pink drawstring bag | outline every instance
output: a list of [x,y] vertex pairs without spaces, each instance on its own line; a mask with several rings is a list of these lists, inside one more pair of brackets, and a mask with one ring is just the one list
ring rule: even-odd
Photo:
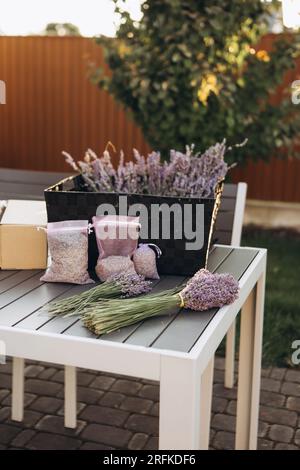
[[99,252],[99,256],[95,270],[97,275],[101,281],[107,280],[110,276],[125,272],[136,274],[131,258],[137,246],[140,228],[139,217],[119,216],[110,215],[106,216],[99,216],[93,217],[93,224]]
[[141,243],[136,250],[133,255],[133,260],[135,269],[138,274],[143,276],[146,278],[156,280],[160,279],[159,275],[157,270],[156,257],[159,258],[162,254],[161,250],[157,245],[153,244],[147,244]]
[[51,263],[49,267],[41,278],[41,281],[52,282],[59,282],[79,284],[84,284],[95,283],[90,277],[88,271],[88,243],[89,225],[88,220],[76,220],[74,221],[68,221],[48,223],[47,228],[47,236],[49,249],[51,257]]

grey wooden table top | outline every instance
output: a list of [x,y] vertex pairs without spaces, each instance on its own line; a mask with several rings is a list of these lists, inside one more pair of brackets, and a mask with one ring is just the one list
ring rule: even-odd
[[[61,318],[57,317],[50,317],[47,312],[47,303],[54,299],[63,298],[84,291],[92,286],[76,286],[68,284],[44,283],[40,281],[41,271],[0,271],[0,331],[2,326],[19,329],[34,330],[78,337],[87,337],[96,338],[91,332],[84,327],[78,317]],[[177,308],[172,314],[153,318],[132,326],[123,328],[119,331],[99,337],[100,339],[159,349],[166,349],[183,352],[189,352],[212,319],[217,314],[218,308],[204,312],[192,312],[188,310]],[[214,247],[209,257],[208,269],[213,272],[222,273],[229,272],[239,281],[260,250],[225,247]],[[154,286],[153,291],[158,291],[174,287],[183,283],[186,278],[182,276],[163,276]]]

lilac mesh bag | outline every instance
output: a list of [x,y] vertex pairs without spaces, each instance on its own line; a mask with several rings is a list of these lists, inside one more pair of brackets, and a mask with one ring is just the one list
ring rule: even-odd
[[157,245],[153,244],[145,244],[141,243],[136,250],[133,255],[133,260],[135,269],[138,274],[144,276],[145,278],[157,280],[160,279],[159,275],[157,270],[156,257],[160,257],[162,253],[160,249]]
[[68,221],[48,223],[47,228],[47,236],[49,249],[51,257],[51,263],[42,277],[40,281],[53,282],[61,282],[79,284],[87,284],[95,282],[90,277],[88,271],[88,241],[89,225],[88,220],[77,220],[73,221]]
[[97,275],[101,281],[107,280],[110,276],[125,272],[135,274],[136,272],[131,258],[137,246],[140,228],[139,217],[119,216],[107,215],[109,216],[99,216],[93,217],[93,224],[99,252],[99,256],[95,270]]

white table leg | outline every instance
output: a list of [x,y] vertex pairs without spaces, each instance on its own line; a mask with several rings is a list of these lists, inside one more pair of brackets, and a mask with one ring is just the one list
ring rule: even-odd
[[234,372],[235,350],[235,340],[236,322],[234,321],[227,333],[226,337],[226,341],[225,364],[225,377],[224,384],[226,388],[233,388],[234,384]]
[[64,417],[65,427],[70,428],[76,428],[77,422],[77,394],[76,367],[70,366],[65,366],[64,395]]
[[240,345],[239,366],[238,392],[237,413],[236,440],[236,449],[241,450],[249,449],[254,451],[257,446],[257,439],[259,408],[261,365],[262,339],[263,327],[264,302],[265,284],[265,274],[263,274],[257,284],[249,296],[242,310],[241,319]]
[[197,450],[200,446],[200,386],[201,378],[197,373],[194,360],[164,356],[161,359],[160,394],[159,435],[159,450]]
[[201,418],[200,441],[200,450],[207,450],[209,447],[210,430],[211,414],[212,398],[213,386],[214,364],[214,355],[213,357],[204,371],[201,378],[201,391],[200,412]]
[[12,363],[12,414],[11,416],[13,421],[22,421],[24,414],[24,359],[20,358],[14,357]]

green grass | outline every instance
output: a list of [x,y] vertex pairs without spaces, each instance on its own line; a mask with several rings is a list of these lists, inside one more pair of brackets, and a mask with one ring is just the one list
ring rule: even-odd
[[286,231],[277,231],[254,229],[249,229],[244,233],[242,245],[246,246],[263,247],[268,249],[265,316],[264,327],[263,360],[265,365],[273,365],[282,366],[291,365],[291,356],[293,351],[291,345],[293,341],[300,338],[300,234]]

